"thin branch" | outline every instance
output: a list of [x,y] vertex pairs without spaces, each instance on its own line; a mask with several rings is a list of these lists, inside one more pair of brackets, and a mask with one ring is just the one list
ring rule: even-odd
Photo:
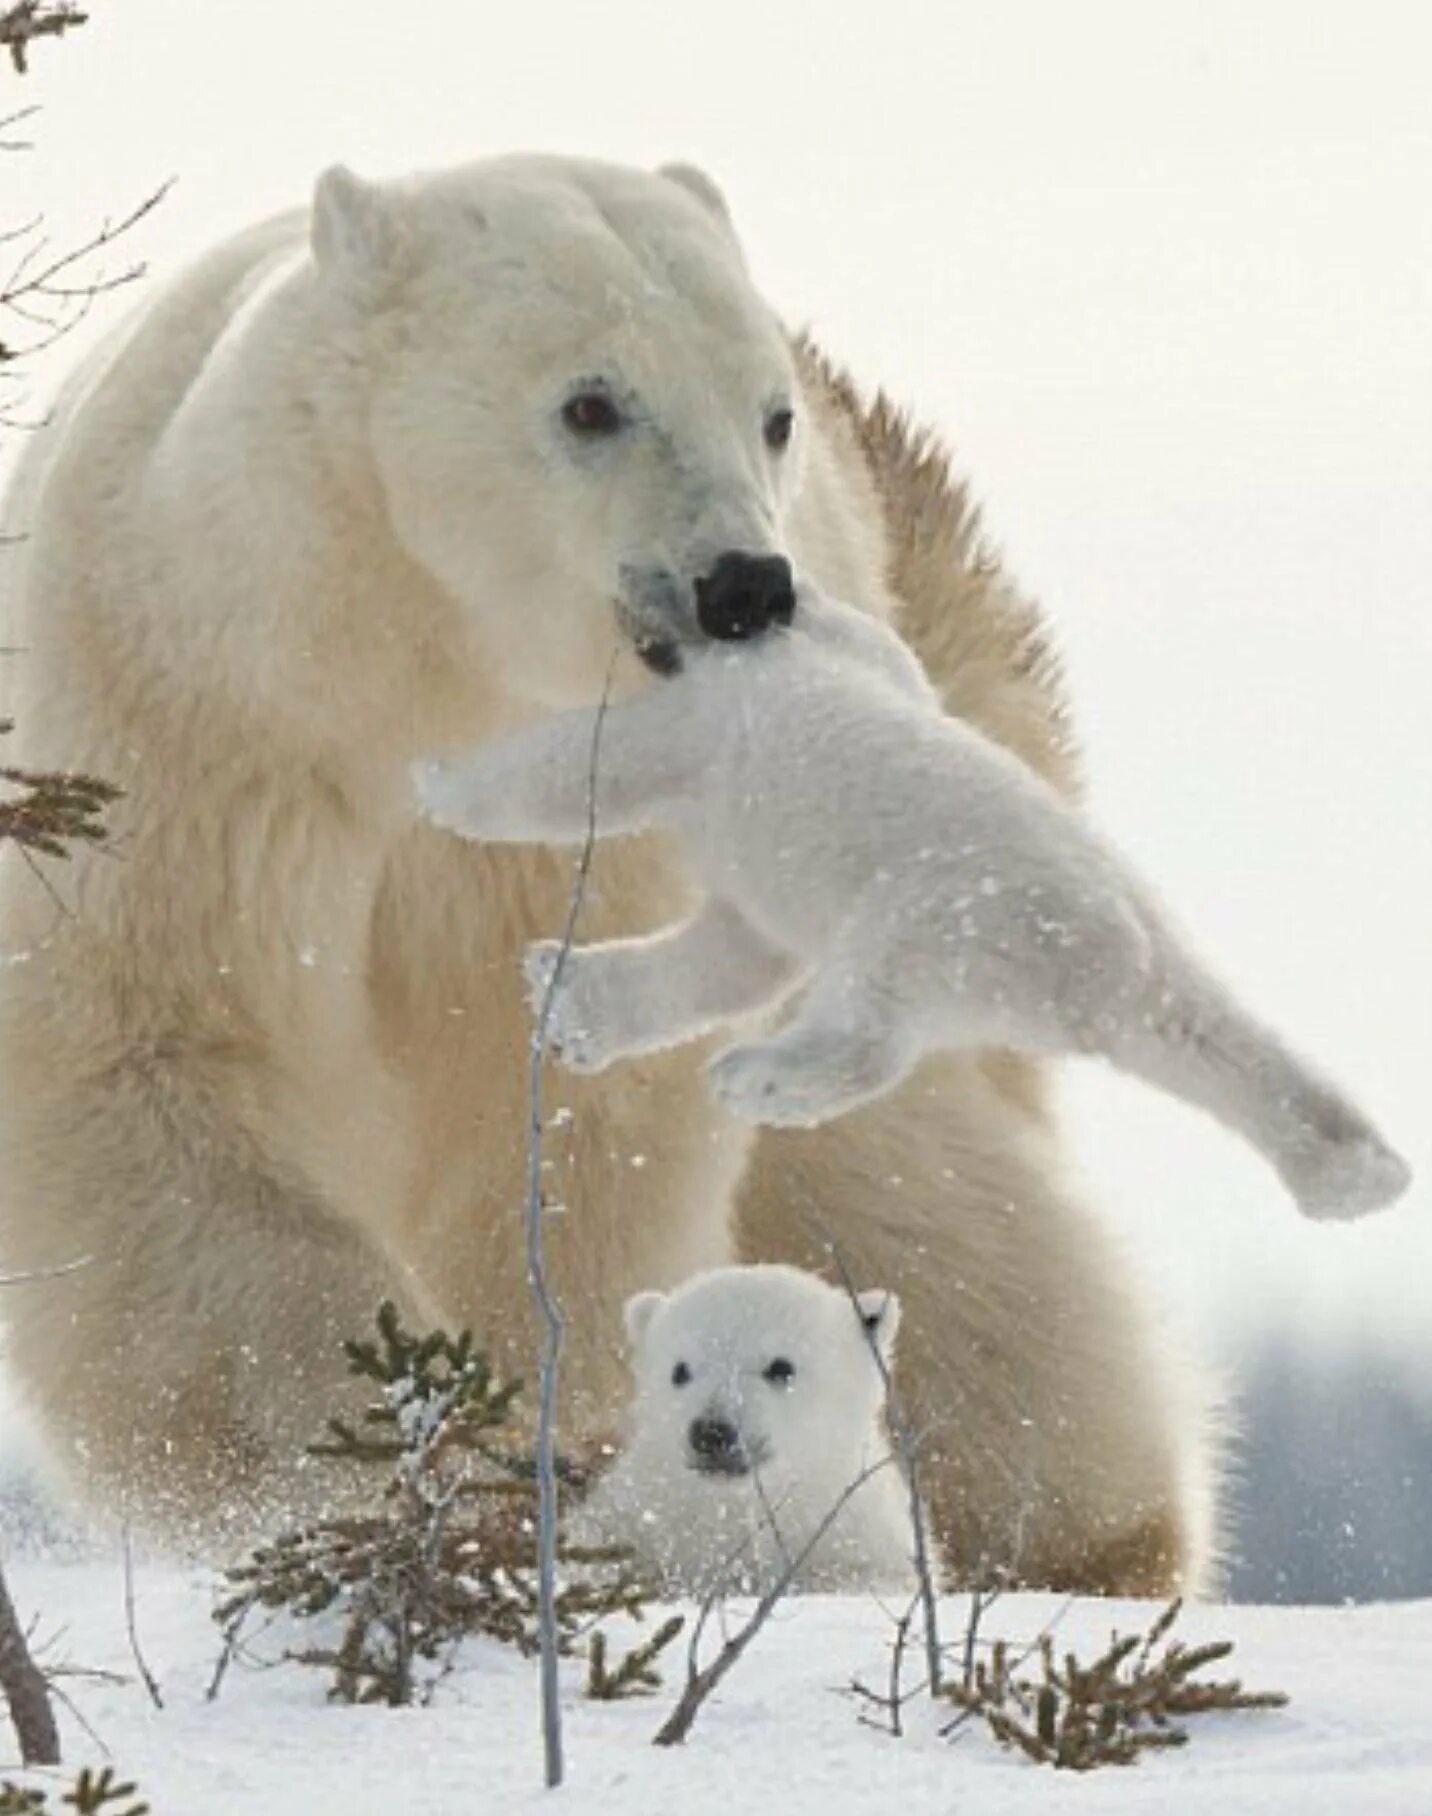
[[164,1701],[158,1683],[143,1654],[137,1629],[132,1551],[129,1530],[126,1523],[122,1532],[122,1542],[124,1573],[124,1594],[126,1625],[131,1652],[143,1683],[154,1707],[159,1710],[164,1709]]
[[564,1773],[558,1669],[560,1650],[556,1573],[559,1506],[555,1446],[557,1387],[565,1325],[561,1309],[549,1285],[545,1267],[543,1171],[543,1068],[553,1003],[570,952],[585,896],[596,840],[596,789],[601,737],[617,655],[613,651],[592,732],[587,788],[587,826],[558,954],[544,992],[530,1044],[530,1153],[525,1225],[528,1281],[544,1330],[539,1372],[539,1416],[535,1455],[538,1490],[538,1614],[542,1725],[545,1778],[549,1789],[561,1785]]
[[855,1283],[839,1245],[818,1218],[807,1212],[805,1217],[832,1260],[863,1331],[882,1379],[887,1422],[900,1450],[902,1475],[908,1496],[919,1598],[923,1613],[927,1679],[931,1696],[939,1696],[942,1688],[941,1651],[938,1622],[938,1599],[930,1557],[925,1508],[919,1487],[916,1435],[904,1414],[891,1370],[877,1336],[865,1323]]

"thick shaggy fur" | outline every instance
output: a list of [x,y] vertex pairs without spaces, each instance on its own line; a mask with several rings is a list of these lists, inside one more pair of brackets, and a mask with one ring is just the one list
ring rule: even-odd
[[[334,172],[307,212],[252,229],[181,275],[89,360],[26,455],[6,526],[29,531],[4,632],[20,761],[95,770],[125,787],[112,854],[85,854],[60,878],[69,913],[9,854],[0,886],[0,1267],[30,1269],[89,1257],[75,1273],[6,1294],[11,1363],[80,1482],[106,1506],[176,1529],[248,1522],[322,1488],[293,1458],[343,1392],[339,1336],[364,1328],[380,1295],[481,1331],[504,1366],[527,1369],[534,1339],[516,1227],[527,1147],[523,947],[560,922],[571,883],[570,854],[467,846],[412,823],[406,765],[595,695],[613,645],[615,577],[631,555],[674,548],[679,580],[716,547],[787,547],[802,572],[898,623],[955,709],[1066,788],[1074,770],[1059,692],[1037,616],[983,551],[942,459],[882,404],[867,414],[808,348],[793,356],[750,284],[708,185],[579,163],[514,158],[374,192]],[[899,1293],[905,1396],[929,1432],[932,1513],[957,1569],[1004,1562],[1029,1582],[1148,1594],[1203,1578],[1212,1543],[1210,1475],[1198,1380],[1171,1352],[1111,1239],[1066,1183],[1040,1069],[1002,1054],[929,1063],[896,1095],[819,1131],[750,1132],[712,1106],[698,1053],[686,1050],[592,1080],[552,1077],[572,1125],[550,1137],[554,1272],[571,1314],[565,1417],[574,1436],[609,1431],[622,1395],[615,1318],[630,1294],[734,1257],[821,1265],[833,1238],[853,1273]],[[564,454],[550,424],[596,349],[662,416],[636,486]],[[648,839],[599,851],[585,936],[669,921],[690,899],[672,851]],[[799,405],[796,444],[779,470],[760,451],[758,402],[785,387]],[[625,657],[618,687],[640,686],[640,665]]]
[[672,1294],[639,1293],[625,1307],[636,1391],[624,1449],[583,1507],[575,1536],[587,1542],[628,1544],[665,1588],[697,1594],[767,1587],[790,1571],[793,1588],[910,1590],[915,1550],[909,1493],[892,1453],[885,1419],[886,1379],[899,1321],[898,1300],[877,1288],[857,1294],[780,1265],[716,1269],[696,1276]]

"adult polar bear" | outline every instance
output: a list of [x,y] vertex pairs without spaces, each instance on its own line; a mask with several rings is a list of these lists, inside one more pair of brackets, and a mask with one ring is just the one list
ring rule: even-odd
[[[831,591],[892,617],[922,654],[950,704],[1067,788],[1073,773],[1058,687],[1037,618],[977,547],[972,517],[936,452],[788,339],[750,282],[720,196],[701,174],[521,156],[376,187],[330,171],[312,206],[226,242],[151,301],[82,368],[25,461],[9,518],[29,531],[7,636],[19,761],[85,768],[122,784],[117,856],[83,853],[65,877],[72,913],[12,858],[0,893],[0,1267],[85,1266],[6,1294],[11,1364],[85,1484],[135,1517],[181,1529],[253,1518],[300,1489],[293,1460],[340,1392],[339,1336],[365,1327],[380,1296],[478,1328],[508,1367],[527,1368],[533,1340],[517,1226],[527,1149],[527,1022],[518,960],[528,940],[560,925],[572,880],[570,855],[471,847],[414,824],[407,767],[595,694],[618,647],[618,686],[658,685],[647,669],[699,631],[694,604],[722,556],[793,561]],[[1211,1543],[1205,1454],[1184,1391],[1107,1236],[1066,1192],[1041,1073],[1004,1055],[927,1066],[900,1095],[816,1132],[761,1133],[723,1119],[689,1050],[557,1085],[574,1118],[552,1141],[553,1263],[572,1321],[566,1367],[569,1432],[604,1432],[623,1396],[618,1313],[626,1298],[732,1256],[821,1263],[817,1219],[859,1279],[895,1289],[906,1307],[906,1395],[926,1434],[928,1492],[956,1565],[1011,1563],[1027,1581],[1133,1593],[1200,1578]],[[596,938],[670,921],[686,897],[672,851],[651,840],[608,843],[597,855],[584,934]]]

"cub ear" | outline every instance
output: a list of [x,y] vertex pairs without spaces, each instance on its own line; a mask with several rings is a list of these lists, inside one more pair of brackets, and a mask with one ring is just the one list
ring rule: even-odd
[[644,1291],[636,1294],[629,1298],[624,1308],[624,1323],[629,1340],[634,1348],[639,1348],[644,1340],[655,1314],[666,1301],[666,1295],[658,1291]]
[[660,166],[657,174],[687,192],[734,234],[734,228],[728,205],[720,189],[711,177],[694,165],[681,162],[674,162]]
[[319,272],[363,301],[374,301],[399,274],[404,264],[406,237],[392,200],[376,185],[367,182],[341,164],[324,171],[315,185],[311,218],[311,248]]
[[874,1340],[882,1357],[888,1362],[892,1359],[894,1343],[900,1320],[900,1302],[894,1293],[884,1289],[872,1289],[858,1294],[857,1298],[862,1324],[867,1337]]

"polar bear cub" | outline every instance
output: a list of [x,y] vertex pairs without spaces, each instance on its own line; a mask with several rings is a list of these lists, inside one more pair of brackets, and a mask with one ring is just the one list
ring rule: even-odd
[[793,1589],[907,1588],[915,1578],[910,1496],[891,1450],[884,1418],[886,1377],[899,1319],[898,1301],[884,1290],[850,1294],[792,1266],[769,1264],[720,1268],[695,1276],[671,1294],[640,1292],[625,1307],[636,1385],[630,1442],[580,1511],[571,1531],[579,1541],[630,1544],[640,1564],[672,1592],[760,1591],[791,1567]]
[[[1354,1216],[1391,1202],[1408,1184],[1408,1168],[1345,1097],[1247,1014],[1186,947],[1149,891],[1053,788],[969,725],[946,714],[916,657],[888,627],[803,585],[790,623],[749,642],[685,646],[680,672],[620,706],[571,710],[453,762],[418,765],[414,783],[436,823],[482,840],[580,842],[592,809],[599,835],[662,828],[680,838],[709,894],[690,921],[650,936],[573,949],[562,967],[548,1022],[554,1046],[571,1067],[592,1072],[619,1058],[680,1043],[804,986],[791,1018],[776,1034],[730,1048],[710,1068],[715,1091],[733,1113],[769,1125],[817,1125],[893,1088],[931,1050],[998,1048],[1095,1055],[1207,1110],[1263,1150],[1308,1216]],[[539,1002],[555,969],[558,945],[543,941],[528,954],[528,979]]]

